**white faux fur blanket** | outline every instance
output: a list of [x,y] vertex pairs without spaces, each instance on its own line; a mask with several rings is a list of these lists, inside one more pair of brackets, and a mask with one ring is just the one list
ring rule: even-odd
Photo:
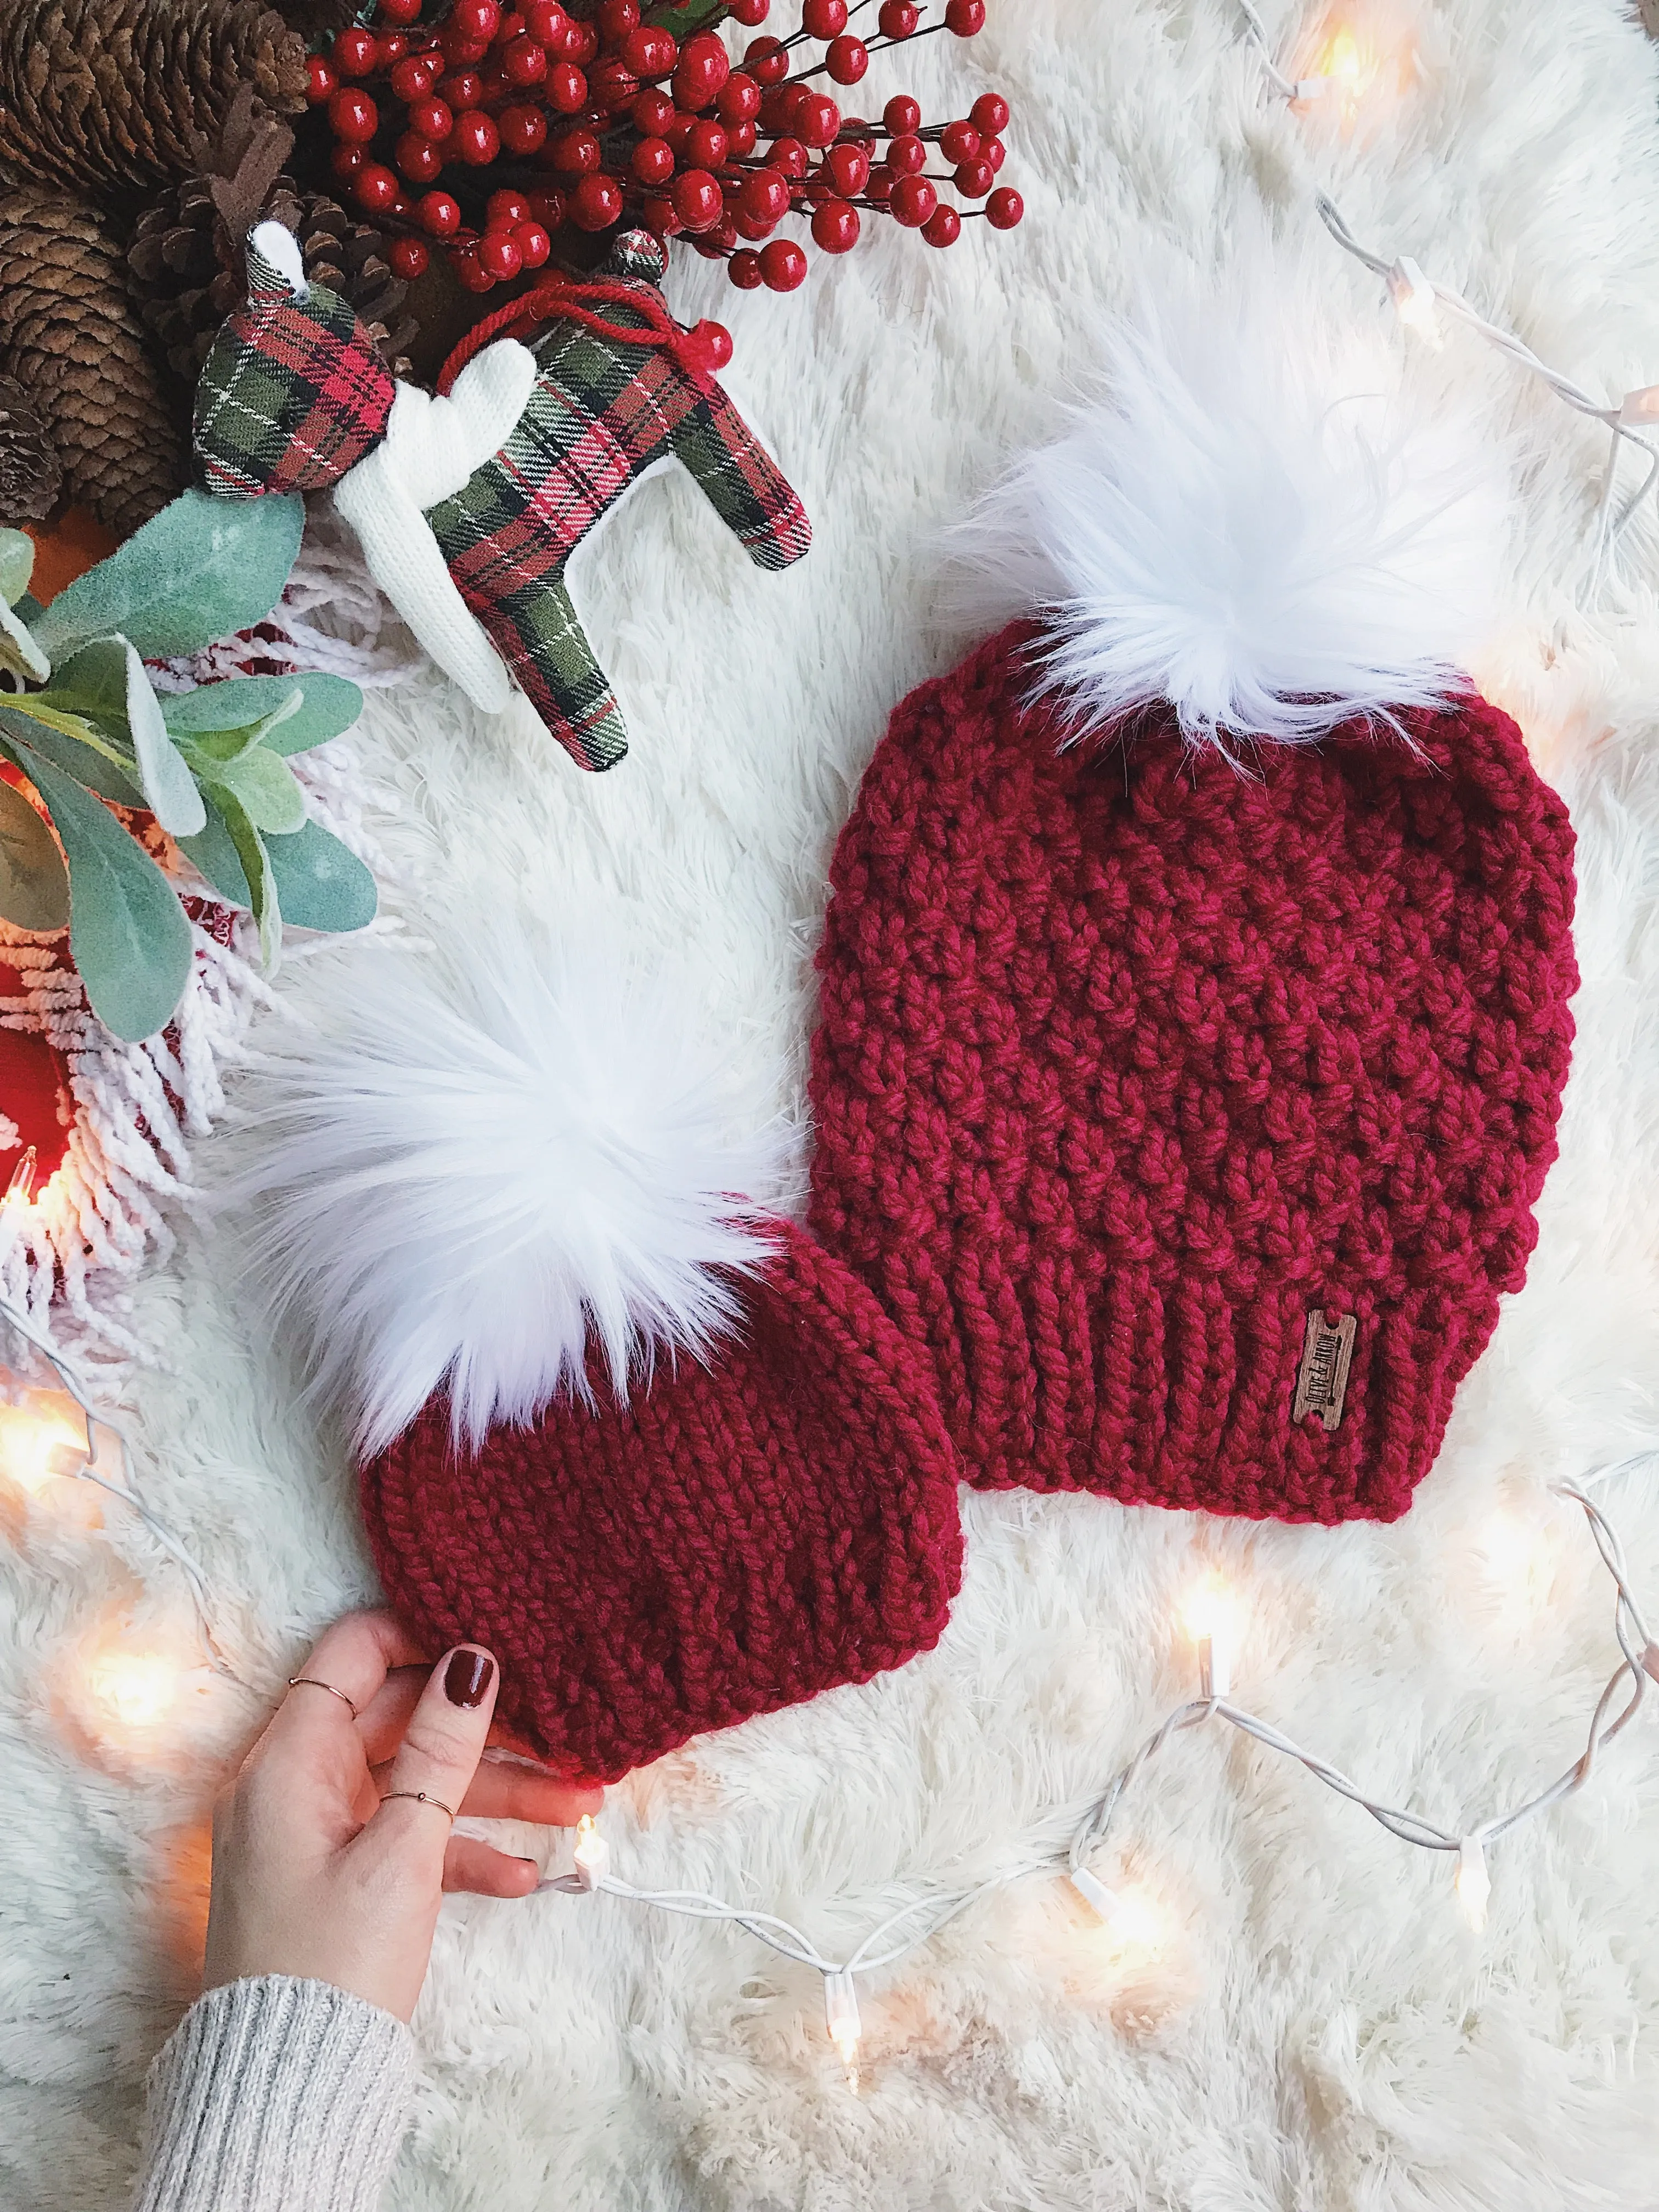
[[[1414,33],[1419,69],[1341,116],[1271,102],[1233,0],[995,0],[981,40],[933,40],[872,72],[872,97],[908,85],[939,115],[994,82],[1013,100],[1010,168],[1030,212],[1010,237],[976,226],[948,253],[884,234],[784,301],[682,270],[676,305],[727,319],[738,343],[734,388],[813,514],[815,551],[782,578],[757,574],[684,479],[653,480],[578,567],[577,592],[630,719],[633,755],[608,778],[580,776],[524,710],[487,723],[432,674],[374,699],[358,737],[395,918],[435,940],[503,902],[599,926],[674,960],[738,1060],[796,1119],[829,849],[893,702],[965,641],[933,628],[938,532],[1088,378],[1092,319],[1158,256],[1221,263],[1266,214],[1284,260],[1384,345],[1402,343],[1379,284],[1336,252],[1311,209],[1324,185],[1360,233],[1461,288],[1555,364],[1609,396],[1659,380],[1659,66],[1620,0],[1419,0],[1374,10],[1379,36]],[[1115,1864],[1156,1902],[1167,1936],[1157,1956],[1115,1952],[1059,1883],[989,1898],[865,1995],[865,2094],[852,2099],[824,2037],[819,1984],[731,1929],[663,1919],[603,1897],[449,1903],[420,2014],[420,2109],[389,2200],[401,2212],[841,2212],[1160,2207],[1187,2212],[1521,2212],[1659,2205],[1659,1761],[1645,1715],[1574,1799],[1493,1848],[1490,1926],[1468,1933],[1442,1857],[1406,1848],[1291,1765],[1216,1728],[1181,1738],[1122,1808]],[[1176,1605],[1204,1565],[1244,1594],[1240,1698],[1388,1796],[1452,1826],[1518,1798],[1568,1764],[1613,1658],[1611,1589],[1576,1516],[1546,1487],[1659,1445],[1659,545],[1644,519],[1594,610],[1581,604],[1603,438],[1478,342],[1454,331],[1431,374],[1526,444],[1502,646],[1479,672],[1571,803],[1581,843],[1579,1043],[1530,1279],[1461,1396],[1443,1456],[1403,1522],[1329,1530],[1247,1526],[1078,1499],[969,1496],[967,1581],[942,1648],[896,1675],[694,1745],[614,1790],[606,1823],[618,1870],[645,1886],[704,1886],[787,1913],[830,1947],[924,1886],[1014,1856],[1043,1809],[1102,1782],[1191,1682]],[[102,1638],[191,1656],[189,1599],[174,1570],[112,1506],[102,1528],[0,1508],[0,2195],[8,2212],[118,2207],[133,2165],[143,2068],[191,1995],[204,1917],[208,1804],[263,1702],[200,1673],[154,1718],[100,1715],[88,1695]],[[234,1664],[272,1697],[317,1627],[371,1589],[340,1438],[317,1431],[280,1347],[263,1340],[223,1237],[192,1223],[125,1317],[158,1356],[125,1386],[152,1495],[205,1565]],[[1650,1469],[1608,1486],[1638,1580],[1659,1607],[1659,1499]],[[1301,18],[1288,0],[1262,9],[1287,52]],[[311,985],[300,963],[276,994],[300,1018]]]

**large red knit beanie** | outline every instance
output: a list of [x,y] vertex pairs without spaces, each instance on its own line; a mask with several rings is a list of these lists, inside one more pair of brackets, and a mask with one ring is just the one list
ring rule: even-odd
[[969,1480],[1302,1520],[1400,1515],[1435,1458],[1458,1388],[1524,1274],[1571,1052],[1572,836],[1564,805],[1536,775],[1515,724],[1478,696],[1466,670],[1491,639],[1510,512],[1504,462],[1488,432],[1399,378],[1368,333],[1289,299],[1276,264],[1247,254],[1221,283],[1164,272],[1134,320],[1104,333],[1103,396],[991,492],[959,539],[983,580],[979,608],[1028,616],[899,707],[835,854],[810,1091],[817,1121],[810,1222],[927,1357]]
[[462,1639],[486,1644],[502,1664],[501,1711],[549,1760],[568,1771],[607,1781],[708,1729],[745,1719],[896,1666],[938,1641],[961,1574],[957,1461],[919,1358],[854,1276],[782,1223],[777,1258],[743,1291],[743,1314],[714,1363],[663,1359],[623,1402],[596,1367],[587,1401],[562,1394],[527,1428],[498,1425],[477,1450],[455,1447],[447,1406],[435,1402],[361,1472],[364,1517],[388,1597],[434,1651]]
[[1334,729],[1317,744],[1263,746],[1245,773],[1217,746],[1191,746],[1165,706],[1082,744],[1065,697],[1031,702],[1033,631],[1012,629],[899,708],[835,854],[811,1086],[817,1126],[810,1224],[861,1274],[929,1364],[969,1480],[1298,1520],[1398,1516],[1435,1457],[1457,1389],[1524,1275],[1570,1055],[1573,839],[1564,805],[1535,774],[1514,722],[1477,697]]

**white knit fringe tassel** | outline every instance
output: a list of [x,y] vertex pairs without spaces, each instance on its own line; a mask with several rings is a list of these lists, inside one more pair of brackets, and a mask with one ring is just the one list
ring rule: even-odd
[[88,1008],[78,975],[56,964],[52,947],[0,927],[0,952],[30,985],[21,998],[0,999],[0,1026],[40,1033],[65,1060],[76,1117],[65,1159],[33,1206],[0,1215],[0,1296],[45,1324],[54,1306],[90,1340],[131,1356],[140,1346],[112,1309],[107,1292],[114,1283],[132,1278],[151,1254],[165,1257],[173,1243],[163,1209],[189,1198],[190,1139],[205,1135],[224,1109],[221,1069],[237,1056],[253,1012],[271,995],[254,962],[252,927],[239,915],[230,948],[194,922],[192,973],[168,1033],[134,1044],[113,1039]]

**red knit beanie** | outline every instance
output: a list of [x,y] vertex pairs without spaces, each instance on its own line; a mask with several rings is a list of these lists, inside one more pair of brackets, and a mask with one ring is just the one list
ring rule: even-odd
[[1001,634],[900,708],[836,854],[812,1060],[814,1249],[744,1198],[775,1180],[692,1043],[675,979],[644,983],[597,940],[541,954],[518,933],[459,931],[447,981],[390,953],[342,970],[342,1002],[264,1082],[257,1105],[261,1274],[308,1337],[319,1389],[355,1411],[368,1530],[389,1591],[433,1645],[476,1637],[502,1656],[504,1711],[561,1765],[608,1776],[711,1728],[869,1674],[934,1642],[959,1571],[958,1478],[1305,1519],[1399,1514],[1435,1455],[1455,1390],[1523,1274],[1571,1048],[1572,835],[1513,726],[1460,673],[1484,626],[1501,513],[1483,454],[1441,426],[1397,426],[1369,359],[1351,374],[1259,283],[1113,339],[1110,400],[1017,473],[975,525],[998,588],[1038,620]]
[[258,1271],[285,1321],[299,1324],[318,1388],[354,1418],[366,1528],[389,1599],[430,1650],[473,1639],[500,1658],[501,1715],[562,1771],[609,1780],[690,1738],[895,1667],[938,1640],[960,1577],[959,1467],[924,1362],[854,1275],[791,1224],[738,1194],[776,1180],[775,1139],[733,1136],[753,1121],[724,1091],[713,1045],[697,1035],[683,978],[645,974],[599,940],[552,949],[501,921],[458,938],[444,970],[386,950],[337,969],[313,1031],[278,1043],[260,1076],[253,1167],[240,1192],[257,1224]]
[[810,1089],[817,1121],[810,1222],[927,1356],[969,1480],[1302,1520],[1398,1516],[1435,1458],[1458,1387],[1523,1277],[1571,1049],[1573,835],[1510,719],[1478,697],[1463,670],[1489,635],[1508,514],[1503,460],[1485,425],[1413,409],[1365,333],[1330,327],[1249,253],[1222,285],[1172,277],[1105,342],[1106,396],[993,492],[963,537],[994,600],[1036,611],[899,708],[835,854]]
[[947,1425],[975,1484],[1103,1491],[1126,1500],[1302,1520],[1397,1516],[1436,1455],[1456,1389],[1525,1273],[1572,1039],[1572,838],[1565,808],[1533,771],[1515,724],[1476,696],[1404,715],[1398,733],[1352,722],[1316,745],[1267,747],[1245,775],[1215,748],[1189,748],[1170,708],[1144,714],[1108,742],[1074,746],[1066,708],[1030,702],[1032,633],[1012,629],[900,707],[835,854],[811,1088],[817,1127],[810,1225],[866,1279],[935,1371]]
[[464,1639],[486,1643],[501,1662],[501,1713],[556,1765],[607,1781],[708,1729],[743,1720],[896,1666],[938,1641],[959,1580],[962,1547],[955,1456],[918,1358],[853,1275],[784,1224],[777,1258],[742,1292],[742,1314],[715,1362],[659,1360],[647,1384],[622,1401],[595,1361],[588,1401],[562,1394],[528,1429],[497,1425],[477,1451],[455,1449],[447,1407],[436,1401],[361,1472],[364,1518],[389,1599],[434,1651]]

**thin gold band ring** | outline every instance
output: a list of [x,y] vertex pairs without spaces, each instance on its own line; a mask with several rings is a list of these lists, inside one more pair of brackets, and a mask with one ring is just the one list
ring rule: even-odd
[[404,1799],[432,1805],[446,1813],[453,1824],[457,1816],[455,1811],[442,1801],[424,1791],[397,1790],[384,1793],[380,1802],[384,1803],[397,1799]]
[[304,1677],[288,1678],[288,1686],[315,1686],[325,1690],[347,1705],[355,1721],[358,1717],[358,1707],[348,1695],[333,1686],[318,1678]]

